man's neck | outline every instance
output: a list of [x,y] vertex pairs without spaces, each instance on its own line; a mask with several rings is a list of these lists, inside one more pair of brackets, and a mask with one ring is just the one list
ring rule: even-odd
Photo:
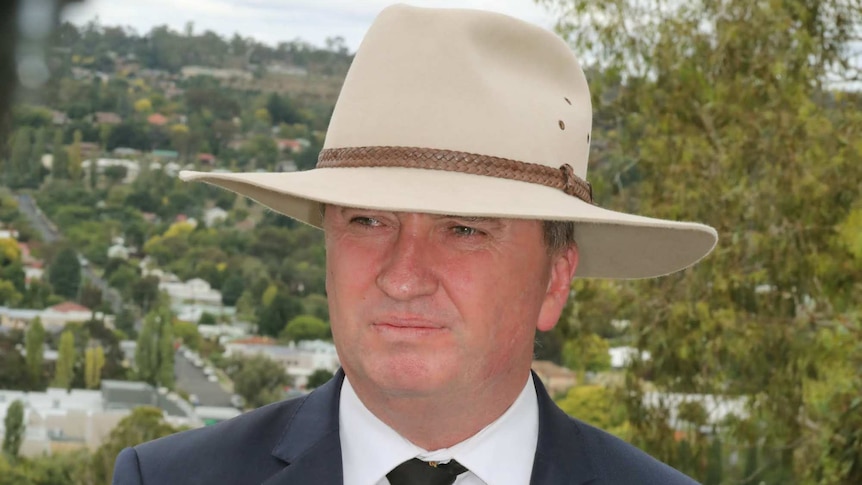
[[430,451],[451,447],[471,437],[503,415],[520,394],[530,376],[528,371],[526,374],[507,376],[499,382],[495,382],[475,388],[463,390],[442,395],[427,396],[395,395],[377,392],[365,388],[361,383],[351,382],[356,394],[369,411],[403,437],[419,447]]

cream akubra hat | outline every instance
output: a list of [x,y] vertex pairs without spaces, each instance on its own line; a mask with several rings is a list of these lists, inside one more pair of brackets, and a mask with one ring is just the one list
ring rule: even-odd
[[384,9],[373,23],[356,54],[335,107],[316,169],[286,173],[215,173],[182,171],[181,179],[207,182],[250,198],[284,215],[318,227],[322,224],[320,203],[381,210],[488,217],[574,221],[580,259],[576,277],[637,278],[660,276],[686,268],[708,254],[717,242],[716,230],[703,224],[655,219],[603,209],[593,204],[591,190],[586,178],[592,118],[590,95],[582,68],[565,42],[550,31],[501,14],[467,9],[431,9],[397,5]]

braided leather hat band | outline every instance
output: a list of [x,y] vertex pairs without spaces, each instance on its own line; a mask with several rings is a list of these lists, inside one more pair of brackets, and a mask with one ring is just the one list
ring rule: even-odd
[[592,189],[590,184],[576,175],[570,164],[564,164],[558,169],[543,165],[504,158],[457,151],[414,147],[379,146],[322,149],[318,159],[317,168],[395,167],[440,170],[495,177],[539,184],[560,190],[593,205]]

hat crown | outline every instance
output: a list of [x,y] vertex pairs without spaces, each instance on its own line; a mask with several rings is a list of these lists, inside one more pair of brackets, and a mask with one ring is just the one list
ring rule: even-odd
[[391,146],[447,150],[498,157],[558,168],[569,163],[579,178],[586,178],[591,122],[590,96],[583,70],[566,43],[549,31],[501,14],[463,9],[433,9],[396,5],[384,9],[370,28],[355,56],[332,116],[324,148]]

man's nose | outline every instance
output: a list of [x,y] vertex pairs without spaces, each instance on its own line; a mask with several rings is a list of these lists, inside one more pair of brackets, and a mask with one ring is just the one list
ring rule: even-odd
[[432,267],[432,256],[429,243],[419,234],[401,231],[398,236],[376,280],[378,287],[391,298],[402,301],[433,294],[438,288],[438,280]]

